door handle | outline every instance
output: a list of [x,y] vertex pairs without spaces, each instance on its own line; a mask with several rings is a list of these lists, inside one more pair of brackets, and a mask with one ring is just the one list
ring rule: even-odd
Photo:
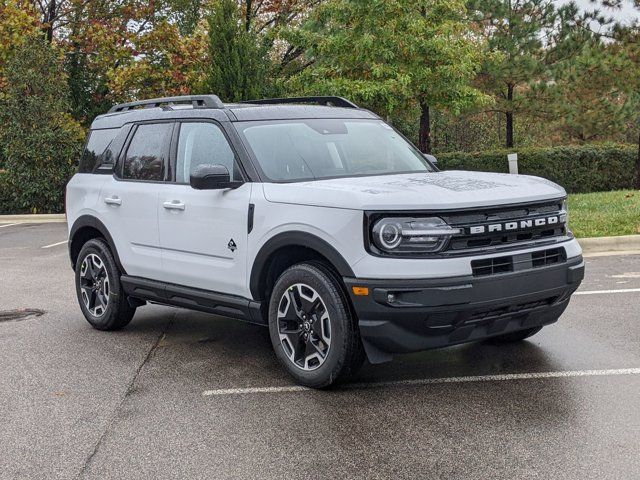
[[174,201],[168,202],[168,201],[163,203],[164,208],[170,210],[185,210],[185,204],[179,201],[175,200]]
[[122,200],[116,196],[112,196],[114,197],[108,197],[104,198],[104,200],[105,204],[110,205],[119,206],[122,204]]

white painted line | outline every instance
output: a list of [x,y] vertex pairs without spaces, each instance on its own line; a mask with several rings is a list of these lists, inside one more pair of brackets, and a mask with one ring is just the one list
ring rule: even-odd
[[4,224],[0,225],[0,228],[2,228],[18,225],[18,223],[11,223],[9,224]]
[[68,240],[64,240],[64,241],[59,242],[45,246],[44,246],[40,248],[46,249],[50,248],[64,244],[65,244],[69,241]]
[[296,392],[309,391],[314,389],[301,386],[284,386],[282,387],[264,387],[242,388],[229,389],[207,390],[203,392],[204,396],[237,395],[242,394],[271,393],[283,393]]
[[[524,380],[558,378],[627,375],[640,375],[640,368],[627,368],[623,369],[587,370],[508,374],[435,378],[381,382],[348,384],[344,389],[362,389],[403,386],[418,386],[435,384],[458,383]],[[269,393],[285,393],[309,391],[314,389],[301,386],[284,386],[282,387],[263,387],[207,390],[203,392],[203,396],[216,396]]]
[[640,250],[620,250],[622,251],[617,251],[595,252],[591,253],[587,252],[584,252],[583,255],[584,258],[598,257],[619,256],[638,255],[640,254]]
[[623,279],[630,278],[640,278],[640,272],[625,272],[627,273],[617,274],[611,275],[611,278],[619,278]]
[[574,293],[574,295],[586,295],[605,294],[628,293],[640,292],[640,288],[633,288],[629,289],[617,289],[607,290],[585,291],[579,291]]

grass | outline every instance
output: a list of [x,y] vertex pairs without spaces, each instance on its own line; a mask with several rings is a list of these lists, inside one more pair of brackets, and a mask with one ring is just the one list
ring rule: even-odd
[[601,192],[569,195],[569,227],[578,238],[640,234],[640,191],[636,190]]

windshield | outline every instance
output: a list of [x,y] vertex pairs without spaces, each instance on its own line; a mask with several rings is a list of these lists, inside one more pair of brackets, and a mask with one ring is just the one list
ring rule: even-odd
[[373,175],[433,171],[433,169],[420,152],[391,127],[379,120],[323,119],[243,122],[235,124],[244,140],[253,152],[263,172],[270,180],[280,182],[364,175]]

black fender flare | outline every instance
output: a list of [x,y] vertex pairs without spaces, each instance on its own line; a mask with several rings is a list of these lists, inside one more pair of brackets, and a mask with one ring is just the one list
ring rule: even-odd
[[85,227],[90,227],[100,232],[107,243],[115,260],[118,267],[123,274],[126,274],[126,270],[123,267],[113,240],[106,226],[97,218],[91,215],[82,215],[76,219],[70,231],[68,246],[72,268],[75,268],[75,264],[73,256],[74,241],[78,232]]
[[255,258],[252,266],[249,285],[251,294],[254,299],[260,298],[260,279],[265,268],[267,267],[269,258],[274,252],[283,247],[294,246],[299,246],[308,248],[316,251],[327,259],[342,277],[356,277],[349,264],[337,250],[328,242],[313,234],[301,231],[290,231],[281,233],[276,235],[267,241],[261,248]]

